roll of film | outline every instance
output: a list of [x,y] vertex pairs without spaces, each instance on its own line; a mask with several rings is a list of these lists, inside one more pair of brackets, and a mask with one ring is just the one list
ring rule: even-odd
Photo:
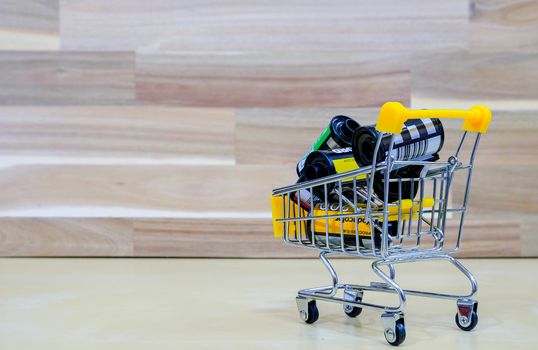
[[320,150],[332,150],[351,147],[352,139],[354,131],[361,126],[356,121],[349,117],[341,115],[337,115],[331,119],[329,124],[320,135],[309,150],[298,163],[296,169],[298,176],[301,176],[305,165],[306,159],[309,155],[312,152]]

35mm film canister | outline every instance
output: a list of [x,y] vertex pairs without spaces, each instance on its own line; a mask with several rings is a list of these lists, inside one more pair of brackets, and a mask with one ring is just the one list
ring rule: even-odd
[[[306,159],[304,169],[299,181],[308,181],[335,174],[349,171],[359,168],[354,158],[351,148],[343,148],[330,151],[315,151],[310,153]],[[313,192],[321,199],[325,199],[324,186],[317,186],[313,188]],[[327,193],[329,193],[335,188],[335,183],[327,183]],[[342,181],[351,181],[354,179],[350,178]],[[358,179],[367,177],[363,175]]]
[[[304,171],[299,180],[300,182],[313,180],[327,176],[354,170],[359,168],[353,156],[353,151],[349,148],[344,148],[331,151],[316,151],[311,153],[307,158]],[[389,185],[389,202],[393,202],[399,199],[414,199],[419,188],[417,181],[407,180],[401,182],[401,190],[398,182],[391,182]],[[423,167],[419,165],[411,165],[392,171],[390,175],[391,179],[399,178],[406,179],[419,177]],[[374,177],[373,192],[382,200],[384,200],[384,176],[382,171],[377,171]],[[318,186],[314,186],[312,190],[317,200],[325,200],[325,190],[323,185]],[[345,193],[351,191],[353,178],[342,180],[342,192]],[[327,184],[327,194],[330,194],[336,186],[336,182],[331,182]],[[368,175],[364,174],[356,177],[357,182],[361,182],[365,180]],[[304,209],[309,209],[310,205],[307,203],[301,203]],[[435,155],[426,160],[435,161],[439,156]]]
[[[394,142],[392,154],[395,160],[423,160],[430,159],[440,151],[444,142],[444,130],[441,121],[436,118],[431,119],[421,119],[409,120],[405,122],[402,132],[394,135]],[[375,130],[375,126],[364,126],[357,129],[354,133],[352,141],[352,149],[356,162],[361,166],[371,165],[373,161],[374,153],[377,140],[380,136],[379,132]],[[389,149],[392,135],[390,134],[385,134],[380,145],[376,161],[380,162],[385,160]]]
[[[406,180],[409,179],[418,179],[424,167],[421,165],[410,165],[392,171],[389,176],[391,180],[401,178],[401,189],[398,181],[390,182],[388,188],[388,202],[391,203],[400,199],[413,199],[416,195],[419,189],[419,180]],[[384,171],[379,171],[374,175],[373,192],[382,200],[384,200],[385,187],[384,184]],[[425,160],[429,161],[435,161],[439,157],[437,155]],[[401,190],[401,195],[399,194]]]
[[298,176],[300,177],[305,166],[306,159],[311,152],[322,150],[331,150],[349,147],[351,147],[352,138],[355,130],[361,126],[351,118],[343,115],[339,115],[332,118],[329,124],[314,143],[311,148],[298,163],[296,168]]

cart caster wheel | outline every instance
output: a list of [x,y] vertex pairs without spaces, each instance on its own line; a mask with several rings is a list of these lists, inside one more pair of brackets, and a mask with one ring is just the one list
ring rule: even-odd
[[455,317],[455,321],[458,327],[462,330],[466,331],[470,331],[475,328],[478,322],[478,317],[477,313],[478,309],[478,303],[473,300],[463,299],[459,299],[457,302],[458,311]]
[[354,318],[361,314],[362,310],[362,308],[349,305],[344,305],[344,311],[346,315],[352,318]]
[[296,299],[300,317],[306,324],[311,324],[317,321],[319,317],[319,312],[314,299],[309,301],[303,297],[297,297]]
[[470,320],[465,323],[462,322],[466,321],[461,319],[458,313],[455,316],[455,321],[457,325],[461,330],[465,331],[469,331],[473,330],[476,326],[478,322],[478,316],[476,312],[472,311],[470,318]]
[[384,335],[386,340],[390,345],[397,346],[403,343],[406,337],[405,325],[404,320],[403,314],[396,314],[386,313],[381,316],[384,329]]
[[397,322],[394,329],[385,329],[384,333],[385,337],[385,338],[390,345],[397,346],[403,343],[406,337],[406,335],[405,326],[403,322]]
[[301,317],[305,323],[310,324],[312,324],[318,320],[319,316],[319,312],[315,301],[310,301],[307,308],[308,310],[306,316],[304,312],[305,311],[301,311]]
[[[355,306],[346,304],[344,304],[344,313],[350,317],[356,317],[360,315],[362,311],[362,307]],[[346,300],[362,302],[362,292],[349,291],[345,291],[344,297]]]

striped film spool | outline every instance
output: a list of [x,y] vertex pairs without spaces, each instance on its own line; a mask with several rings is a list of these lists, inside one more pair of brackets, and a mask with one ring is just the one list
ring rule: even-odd
[[[442,147],[444,142],[444,130],[441,121],[435,117],[431,119],[416,119],[406,121],[401,133],[394,135],[394,143],[392,153],[391,153],[395,160],[427,160],[435,157]],[[354,158],[360,166],[366,166],[372,164],[376,142],[380,134],[379,132],[375,130],[375,126],[365,126],[357,129],[354,134],[352,146]],[[385,134],[380,145],[377,161],[382,161],[386,159],[392,136],[391,134]]]
[[394,144],[392,154],[396,160],[406,160],[427,157],[431,156],[439,152],[442,147],[444,140],[444,131],[440,119],[421,119],[417,120],[411,120],[405,124],[401,134],[394,135]]

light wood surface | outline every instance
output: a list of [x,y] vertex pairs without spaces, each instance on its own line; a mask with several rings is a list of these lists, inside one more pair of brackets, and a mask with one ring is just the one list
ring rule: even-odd
[[[538,169],[537,145],[538,81],[538,8],[535,1],[507,0],[405,1],[340,0],[325,4],[302,0],[255,3],[242,0],[210,1],[57,1],[5,1],[0,6],[0,256],[117,256],[292,257],[312,256],[311,252],[281,244],[272,238],[268,197],[272,188],[295,182],[295,166],[334,114],[352,115],[362,124],[374,124],[381,103],[394,99],[414,108],[467,108],[478,102],[493,108],[493,120],[489,133],[482,138],[472,184],[462,256],[538,256],[538,192],[534,183]],[[456,142],[458,123],[446,122],[447,137],[442,155],[446,159]],[[462,199],[462,181],[455,180],[454,200]]]
[[[315,257],[318,253],[313,250],[285,245],[281,239],[275,239],[271,234],[272,226],[269,219],[250,217],[238,217],[216,218],[207,214],[207,218],[166,218],[136,217],[132,218],[74,217],[50,218],[52,217],[13,217],[0,219],[0,255],[5,256],[102,256],[193,257],[235,257],[251,258],[260,257]],[[536,220],[530,219],[524,221],[508,216],[506,217],[492,217],[480,220],[469,218],[466,222],[461,250],[456,256],[476,256],[497,257],[528,256],[536,254],[536,245],[538,241],[535,234]],[[458,223],[448,220],[446,243],[453,245]]]
[[386,99],[408,102],[410,94],[410,58],[408,54],[377,52],[319,52],[305,51],[297,53],[238,53],[232,52],[208,54],[204,52],[199,53],[141,54],[137,56],[136,85],[137,99],[144,103],[162,103],[195,106],[235,107],[340,106],[376,106]]
[[[234,113],[228,110],[142,107],[63,107],[59,108],[7,107],[1,113],[3,150],[1,157],[4,167],[0,175],[0,183],[4,189],[0,200],[2,255],[70,256],[77,255],[104,256],[240,256],[244,257],[313,256],[309,251],[284,245],[272,237],[268,197],[272,188],[294,182],[296,160],[305,152],[304,145],[316,136],[329,115],[346,112],[363,124],[375,120],[376,109],[241,109]],[[495,118],[489,133],[482,138],[472,185],[469,209],[464,234],[462,256],[531,256],[537,254],[535,233],[538,196],[531,174],[536,173],[536,125],[533,112],[515,112],[495,111]],[[460,134],[458,121],[446,121],[447,137],[443,153],[444,159],[454,150]],[[461,201],[463,182],[455,178],[454,198]],[[212,134],[206,134],[204,127],[208,119],[211,123]],[[102,144],[94,144],[93,139],[102,139]],[[311,122],[307,129],[301,126]]]
[[471,1],[471,16],[469,39],[471,47],[477,51],[524,51],[535,52],[538,48],[538,2],[534,1],[519,0],[503,0],[499,1],[477,0]]
[[60,48],[59,25],[59,0],[4,0],[0,2],[0,50],[57,50]]
[[468,2],[464,0],[447,1],[439,0],[425,2],[417,0],[402,2],[391,0],[378,1],[366,0],[357,1],[341,0],[325,3],[302,0],[255,3],[243,0],[228,0],[220,2],[218,7],[213,1],[179,2],[171,0],[160,0],[149,3],[124,0],[108,1],[104,0],[94,1],[91,6],[82,0],[61,2],[61,26],[62,48],[70,50],[115,50],[119,48],[158,51],[254,51],[261,50],[292,51],[304,49],[325,50],[359,49],[374,50],[427,50],[460,47],[466,36],[468,21]]
[[125,52],[89,53],[71,52],[0,52],[0,104],[7,105],[93,105],[129,104],[134,102],[134,54]]
[[375,108],[308,108],[297,109],[253,108],[238,109],[236,114],[235,145],[236,160],[238,164],[286,164],[292,169],[304,155],[309,148],[304,145],[310,145],[327,125],[332,116],[342,114],[353,117],[360,125],[369,125],[375,122],[379,111]]
[[19,165],[28,164],[80,164],[84,165],[99,164],[156,164],[181,164],[185,165],[202,164],[234,165],[234,135],[235,115],[234,110],[202,108],[174,108],[163,106],[136,106],[131,107],[109,106],[21,107],[5,106],[0,109],[0,158],[3,164]]
[[485,104],[493,109],[538,109],[538,56],[536,52],[530,53],[509,52],[493,53],[454,52],[452,53],[438,53],[417,55],[413,56],[412,83],[412,104],[416,106],[429,107],[433,104],[441,104],[447,108],[457,108],[463,105]]
[[159,211],[169,217],[206,214],[217,212],[248,215],[266,214],[270,194],[274,183],[288,183],[294,179],[293,169],[289,170],[283,166],[195,166],[123,166],[46,165],[42,166],[16,166],[4,171],[0,183],[4,190],[0,205],[5,215],[17,216],[90,216],[99,217],[108,216],[119,217],[148,212],[147,216],[158,216]]
[[[390,347],[384,340],[379,312],[366,310],[354,320],[345,316],[340,304],[317,302],[321,317],[314,325],[308,325],[299,319],[295,299],[297,289],[328,284],[331,278],[319,261],[310,259],[296,260],[157,259],[1,259],[0,264],[0,339],[3,350],[38,348],[43,349],[176,349],[180,348],[199,349],[316,349],[320,348],[343,349],[377,349]],[[478,279],[479,323],[473,332],[463,332],[455,326],[456,302],[447,300],[409,297],[405,314],[407,337],[401,349],[535,349],[538,345],[536,303],[537,281],[531,277],[538,267],[536,259],[474,259],[462,261]],[[467,281],[456,270],[445,263],[428,262],[397,266],[397,280],[407,288],[463,293],[468,289]],[[378,280],[370,269],[370,262],[353,259],[340,259],[334,263],[342,281],[356,283],[367,283]],[[396,304],[394,295],[366,293],[364,301]]]

